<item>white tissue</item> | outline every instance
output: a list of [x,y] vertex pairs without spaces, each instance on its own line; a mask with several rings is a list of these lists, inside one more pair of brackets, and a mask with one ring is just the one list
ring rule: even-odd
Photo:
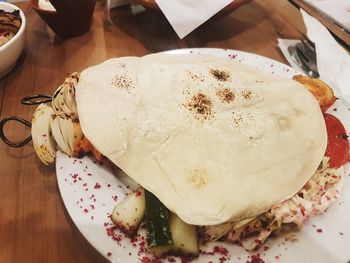
[[350,103],[350,56],[336,41],[327,29],[316,19],[306,13],[305,11],[301,10],[305,24],[307,28],[307,35],[310,40],[315,43],[317,56],[317,64],[321,79],[330,85],[333,89],[337,97],[341,97]]
[[191,32],[210,18],[222,9],[227,5],[233,1],[231,0],[169,0],[156,0],[156,2],[176,32],[181,39]]
[[299,67],[293,60],[290,54],[289,53],[288,48],[290,45],[294,45],[301,41],[300,40],[288,39],[282,39],[278,38],[277,41],[278,41],[277,44],[290,65],[295,69],[301,73],[299,74],[303,74]]
[[56,10],[49,0],[39,0],[38,2],[38,6],[40,9],[52,11],[56,11]]

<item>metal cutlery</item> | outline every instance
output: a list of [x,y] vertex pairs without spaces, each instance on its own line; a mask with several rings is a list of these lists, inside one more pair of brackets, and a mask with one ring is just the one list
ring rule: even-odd
[[290,45],[288,48],[288,51],[292,59],[304,73],[311,77],[315,78],[319,78],[319,73],[317,67],[317,63],[315,46],[313,42],[312,42],[306,37],[305,36],[302,40],[294,45]]
[[[23,146],[30,142],[32,140],[32,136],[30,135],[26,138],[19,142],[14,142],[7,137],[4,132],[4,128],[7,123],[13,121],[18,122],[27,127],[31,128],[32,125],[31,122],[26,120],[19,116],[9,116],[11,117],[6,117],[0,120],[0,137],[3,141],[6,144],[11,147],[18,148]],[[52,101],[52,96],[37,94],[39,95],[34,95],[25,97],[21,99],[21,104],[26,105],[38,105],[42,103],[47,103]]]
[[[306,35],[303,35],[303,39],[299,42],[293,45],[288,46],[288,51],[292,59],[303,72],[307,75],[313,78],[319,78],[320,76],[318,71],[316,53],[315,45],[312,41],[308,39]],[[336,98],[345,106],[350,109],[350,103],[345,99],[341,97]]]

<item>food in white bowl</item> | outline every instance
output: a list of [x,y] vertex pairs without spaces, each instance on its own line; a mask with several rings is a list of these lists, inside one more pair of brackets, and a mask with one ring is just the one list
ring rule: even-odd
[[[51,140],[55,140],[61,150],[71,156],[76,156],[92,150],[98,160],[110,160],[143,187],[131,194],[116,206],[112,214],[112,221],[127,234],[134,233],[145,215],[147,221],[148,243],[151,252],[158,255],[167,252],[183,255],[197,256],[199,252],[198,240],[210,241],[221,240],[237,243],[250,250],[261,246],[269,236],[276,235],[285,228],[300,228],[308,217],[323,213],[329,205],[338,198],[343,174],[342,166],[347,162],[349,146],[344,128],[331,136],[334,122],[341,128],[341,123],[323,112],[335,99],[331,89],[325,85],[322,94],[328,94],[327,100],[320,99],[320,94],[312,94],[302,85],[289,79],[277,77],[231,61],[198,55],[174,56],[156,54],[141,58],[129,57],[110,60],[72,76],[55,92],[51,109],[47,108],[47,114],[41,114],[42,105],[33,120],[33,137],[38,155],[46,164],[54,161],[54,144]],[[339,150],[330,147],[343,144],[344,155],[339,159]],[[37,125],[41,126],[43,132],[37,132]]]
[[7,12],[4,10],[0,10],[0,47],[2,46],[15,36],[17,32],[18,32],[21,25],[21,19],[20,17],[19,10],[16,10],[12,12]]
[[23,13],[19,8],[14,5],[7,3],[0,2],[0,58],[0,77],[1,77],[8,73],[15,65],[18,58],[23,50],[25,43],[25,33],[26,21],[25,17]]

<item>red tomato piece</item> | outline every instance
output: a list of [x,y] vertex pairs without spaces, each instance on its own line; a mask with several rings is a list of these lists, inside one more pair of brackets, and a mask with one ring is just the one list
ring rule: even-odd
[[349,161],[349,143],[347,134],[345,129],[340,120],[334,116],[328,113],[324,113],[324,117],[326,125],[328,138],[327,147],[325,155],[330,158],[330,167],[335,167],[335,168],[339,167],[343,165]]

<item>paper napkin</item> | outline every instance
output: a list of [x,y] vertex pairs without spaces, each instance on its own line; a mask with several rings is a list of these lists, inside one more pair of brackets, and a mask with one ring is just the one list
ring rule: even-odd
[[[350,56],[337,42],[326,28],[316,19],[308,14],[303,10],[301,11],[307,30],[307,35],[310,40],[315,43],[318,70],[320,75],[320,79],[322,80],[331,86],[336,96],[342,99],[345,104],[350,105]],[[286,58],[292,67],[300,71],[298,67],[291,58],[287,49],[290,44],[295,44],[299,40],[278,39],[278,45]]]
[[309,15],[303,10],[301,12],[303,16],[304,22],[307,28],[307,35],[310,40],[315,43],[316,48],[317,64],[321,79],[330,85],[333,89],[337,97],[341,97],[350,103],[350,56],[337,42],[326,28],[316,19]]
[[298,65],[294,62],[289,53],[288,48],[290,45],[294,45],[301,41],[300,40],[288,39],[282,39],[278,38],[277,41],[278,41],[277,44],[282,52],[284,56],[290,65],[296,70],[300,72],[300,74],[303,74]]
[[227,5],[233,1],[231,0],[169,0],[156,0],[156,2],[178,35],[181,39],[191,32],[210,18],[222,9]]
[[[205,22],[217,13],[234,0],[166,0],[155,0],[158,5],[175,31],[181,39]],[[106,5],[106,10],[107,20],[110,20],[110,9],[118,6],[130,3],[133,0],[107,0]]]

